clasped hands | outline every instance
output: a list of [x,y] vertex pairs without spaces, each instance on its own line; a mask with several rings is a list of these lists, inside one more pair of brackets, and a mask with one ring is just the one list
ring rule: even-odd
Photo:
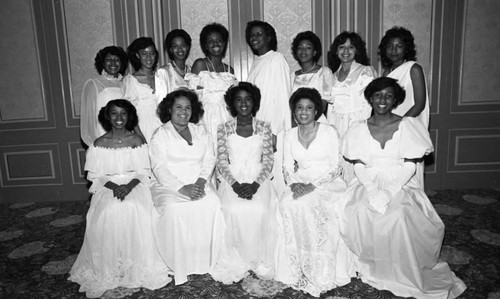
[[122,201],[125,199],[125,198],[139,182],[139,180],[137,179],[133,179],[127,184],[125,184],[119,185],[110,181],[108,181],[104,186],[113,191],[113,196],[117,198]]
[[316,187],[311,183],[307,184],[303,183],[292,183],[290,186],[291,190],[293,194],[293,199],[297,199],[302,196],[310,193],[314,191]]
[[198,178],[196,182],[192,184],[189,184],[185,185],[178,190],[178,192],[185,196],[189,197],[189,199],[193,201],[198,200],[204,197],[206,193],[205,192],[205,188],[206,180],[202,178]]
[[383,187],[385,188],[378,188],[374,185],[367,186],[367,193],[369,202],[372,207],[378,212],[383,214],[386,210],[391,201],[395,198],[397,193],[401,190],[401,186],[396,184],[392,184]]
[[254,197],[253,196],[257,191],[260,186],[261,185],[254,181],[253,183],[242,183],[236,182],[231,185],[231,186],[233,190],[238,196],[239,197],[245,199],[250,200]]

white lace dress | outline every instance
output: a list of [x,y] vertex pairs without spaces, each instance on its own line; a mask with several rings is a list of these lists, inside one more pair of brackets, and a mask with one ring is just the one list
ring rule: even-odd
[[[215,158],[211,138],[205,131],[204,127],[189,123],[189,127],[192,137],[192,145],[188,144],[176,130],[171,122],[167,122],[154,133],[150,145],[150,157],[152,168],[156,181],[153,185],[152,190],[153,198],[157,212],[154,216],[153,224],[160,253],[167,264],[174,272],[176,285],[186,282],[188,274],[207,274],[214,264],[221,244],[224,222],[219,199],[209,179],[215,164]],[[177,191],[185,185],[195,183],[198,178],[203,178],[207,180],[205,187],[205,196],[198,200],[192,201]]]
[[[172,280],[168,276],[169,270],[160,256],[152,229],[152,213],[154,208],[149,187],[150,181],[150,170],[147,144],[137,148],[127,148],[113,149],[90,146],[87,152],[85,168],[88,173],[88,179],[93,182],[89,191],[93,194],[90,207],[86,217],[87,224],[83,244],[77,259],[70,272],[69,280],[80,284],[80,292],[86,292],[86,297],[93,298],[100,297],[105,291],[119,287],[133,288],[144,287],[150,289],[157,289],[162,287]],[[109,181],[118,184],[126,184],[135,178],[141,181],[122,201],[113,196],[113,191],[103,186]]]
[[[347,190],[345,195],[348,200],[342,222],[342,233],[348,246],[359,259],[357,269],[363,281],[379,289],[386,289],[398,296],[421,298],[455,298],[466,289],[461,280],[457,278],[446,263],[438,260],[444,234],[444,225],[429,199],[421,189],[415,176],[398,192],[392,195],[391,187],[403,167],[404,159],[417,159],[434,150],[427,130],[416,118],[406,117],[400,122],[398,129],[383,147],[371,135],[366,121],[353,125],[346,135],[343,147],[343,155],[350,160],[358,160],[366,165],[366,172],[376,189],[371,191],[358,181]],[[380,202],[387,203],[385,210],[378,207]],[[378,197],[378,192],[383,192],[384,197]]]
[[[246,276],[250,270],[262,277],[269,278],[273,276],[274,264],[274,254],[276,235],[276,228],[275,217],[278,198],[269,179],[271,170],[273,166],[273,157],[272,136],[270,124],[253,118],[253,135],[245,138],[236,134],[236,119],[231,120],[219,126],[218,133],[218,151],[217,166],[223,178],[219,188],[226,225],[224,245],[216,266],[212,273],[214,279],[227,283],[237,282]],[[261,185],[250,201],[239,197],[230,186],[236,182],[243,183],[253,183],[254,181]]]
[[278,259],[275,279],[289,285],[293,288],[304,291],[314,296],[318,296],[323,292],[348,283],[355,274],[350,253],[340,236],[339,221],[343,204],[343,194],[346,188],[344,181],[340,177],[341,171],[339,149],[339,139],[336,130],[328,124],[319,123],[317,135],[307,149],[298,141],[298,126],[286,132],[284,144],[284,171],[287,184],[298,183],[311,183],[316,187],[315,191],[293,200],[291,188],[287,188],[281,197],[279,208],[282,224],[282,230],[281,239],[278,244]]

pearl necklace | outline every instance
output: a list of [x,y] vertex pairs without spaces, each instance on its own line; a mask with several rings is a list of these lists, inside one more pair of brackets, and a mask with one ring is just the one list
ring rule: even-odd
[[181,70],[177,65],[173,59],[172,62],[174,69],[178,73],[182,76],[184,76],[187,72],[187,66],[186,64],[184,70]]
[[314,138],[314,133],[316,130],[316,120],[313,125],[313,133],[309,138],[305,139],[301,131],[301,127],[302,128],[304,127],[301,125],[298,126],[298,130],[299,136],[302,140],[307,142]]
[[[217,71],[213,63],[208,56],[206,57],[212,67],[214,71],[214,72],[218,72]],[[223,68],[223,72],[227,71],[226,70],[223,62],[222,64]]]
[[311,72],[317,65],[315,62],[312,67],[310,69],[306,71],[302,70],[302,67],[301,70],[301,74],[303,74]]
[[154,71],[152,75],[145,73],[141,70],[139,70],[138,73],[140,73],[150,78],[154,78],[155,76]]

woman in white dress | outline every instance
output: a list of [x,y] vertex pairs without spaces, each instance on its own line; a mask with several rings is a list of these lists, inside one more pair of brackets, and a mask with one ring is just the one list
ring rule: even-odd
[[342,150],[344,157],[353,163],[357,180],[346,192],[347,203],[345,208],[342,234],[348,246],[358,258],[357,271],[363,281],[379,289],[386,289],[398,296],[421,298],[455,298],[465,290],[465,286],[461,280],[457,278],[446,263],[438,260],[444,234],[444,225],[415,178],[415,164],[434,149],[427,130],[423,124],[415,118],[398,116],[391,111],[404,101],[405,93],[394,78],[380,77],[369,84],[364,93],[373,108],[373,115],[366,121],[358,122],[351,127],[346,135]]
[[226,227],[223,250],[212,275],[214,279],[227,283],[237,282],[246,276],[250,270],[262,277],[269,278],[273,277],[274,263],[274,246],[276,227],[275,218],[276,208],[278,200],[270,181],[270,176],[274,159],[273,154],[272,135],[269,123],[256,119],[255,115],[259,109],[261,96],[258,87],[247,82],[241,82],[236,86],[232,87],[225,93],[225,100],[233,118],[218,128],[218,148],[217,167],[223,178],[218,190],[221,198],[223,212],[225,217]]
[[168,93],[182,87],[188,87],[188,85],[184,78],[187,73],[191,72],[191,67],[186,62],[190,51],[192,40],[188,33],[182,29],[174,29],[166,35],[164,43],[164,50],[167,54],[170,61],[158,70],[159,75],[167,82]]
[[247,81],[257,86],[261,92],[261,106],[256,116],[259,119],[270,123],[273,136],[273,141],[275,152],[275,165],[272,172],[273,176],[273,184],[279,195],[285,189],[285,185],[282,172],[283,135],[285,131],[291,127],[291,117],[288,102],[291,91],[290,68],[283,54],[277,52],[277,38],[275,29],[268,23],[263,21],[255,20],[247,23],[245,31],[246,41],[255,56],[248,75]]
[[[319,37],[311,31],[306,31],[298,34],[297,35],[292,42],[292,46],[291,50],[295,59],[299,64],[302,69],[295,71],[292,75],[292,92],[294,92],[301,87],[305,87],[314,88],[319,91],[323,102],[323,108],[322,113],[325,113],[328,103],[331,102],[331,96],[333,80],[333,75],[331,70],[327,67],[317,64],[322,54],[322,46]],[[326,116],[322,115],[318,121],[327,122]],[[294,123],[291,125],[295,126],[298,124]]]
[[347,284],[355,274],[350,253],[340,236],[339,219],[343,200],[343,194],[346,189],[345,183],[341,178],[341,170],[338,134],[333,126],[317,121],[322,111],[321,96],[317,90],[309,88],[300,88],[291,96],[290,104],[298,126],[286,132],[284,143],[284,158],[283,167],[288,187],[281,196],[279,208],[283,230],[278,245],[276,279],[294,288],[316,296],[337,286]]
[[154,218],[154,228],[160,253],[167,264],[174,272],[175,284],[186,283],[188,275],[208,273],[215,261],[222,238],[223,218],[219,199],[209,179],[215,165],[215,156],[213,151],[212,138],[205,130],[203,126],[196,125],[203,113],[202,106],[194,92],[184,89],[179,89],[171,93],[159,104],[158,111],[163,125],[156,130],[150,142],[150,158],[153,172],[156,180],[152,188],[153,198],[157,212]]
[[199,58],[193,63],[192,72],[186,76],[190,88],[196,91],[203,105],[205,112],[202,122],[208,133],[212,136],[214,148],[216,146],[217,140],[217,129],[219,125],[228,121],[231,117],[224,101],[224,94],[230,86],[234,84],[238,81],[234,74],[233,68],[223,62],[227,49],[229,33],[225,27],[218,23],[212,23],[204,26],[200,34],[200,45],[206,58]]
[[167,94],[167,84],[164,79],[156,70],[159,56],[153,40],[149,37],[141,37],[134,40],[127,49],[127,53],[131,64],[134,70],[133,74],[127,75],[124,79],[123,88],[124,98],[133,103],[137,110],[139,121],[139,125],[135,130],[145,138],[146,142],[150,142],[151,137],[155,129],[159,127],[161,123],[156,113],[157,106]]
[[362,38],[356,33],[344,31],[335,38],[330,48],[328,55],[328,61],[330,68],[334,71],[333,78],[332,99],[328,109],[327,116],[329,123],[335,126],[341,138],[345,135],[349,126],[358,121],[367,119],[371,116],[372,107],[364,100],[363,92],[365,88],[377,75],[373,67],[369,65],[369,59],[367,55],[366,45]]
[[126,53],[121,47],[113,46],[108,46],[98,51],[94,60],[96,70],[100,76],[86,81],[82,90],[81,103],[80,132],[81,138],[87,146],[91,146],[97,138],[106,133],[102,127],[98,120],[98,114],[101,108],[105,106],[110,100],[123,98],[123,94],[121,89],[122,85],[122,79],[128,65],[128,61]]
[[120,287],[133,288],[144,287],[150,289],[159,289],[171,281],[168,268],[160,256],[153,233],[151,214],[154,208],[150,190],[150,171],[148,149],[141,136],[132,131],[137,124],[137,115],[134,106],[126,100],[111,100],[99,113],[99,119],[107,132],[92,144],[87,151],[85,169],[88,173],[87,177],[92,183],[90,191],[93,195],[86,219],[87,223],[83,245],[77,259],[70,272],[69,280],[80,284],[80,291],[85,292],[88,298],[99,298],[105,291]]

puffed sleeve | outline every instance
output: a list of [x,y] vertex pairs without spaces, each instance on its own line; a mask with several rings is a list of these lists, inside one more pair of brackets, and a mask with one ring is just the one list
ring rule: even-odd
[[182,181],[173,174],[167,166],[168,157],[167,152],[168,147],[170,142],[169,143],[168,137],[165,131],[165,127],[163,126],[157,129],[153,135],[150,142],[149,147],[149,154],[151,163],[151,167],[154,175],[157,181],[164,186],[168,188],[177,192],[179,189],[185,185]]
[[101,126],[98,121],[97,108],[97,96],[98,92],[96,82],[92,79],[88,79],[84,85],[81,98],[80,131],[81,137],[84,142],[87,146],[93,145],[94,141],[98,138],[99,130],[97,126]]
[[377,74],[375,69],[371,66],[365,66],[362,70],[360,75],[358,79],[359,81],[359,94],[356,96],[360,97],[361,109],[363,117],[363,119],[367,119],[371,116],[372,108],[370,104],[365,100],[364,96],[364,92],[366,88],[367,85],[377,77]]
[[401,158],[412,159],[417,159],[421,158],[430,153],[434,150],[433,147],[428,130],[426,128],[419,119],[412,117],[405,117],[402,119],[403,125],[400,146],[399,150],[399,154]]
[[193,73],[187,73],[184,78],[185,81],[187,82],[188,88],[195,91],[200,88],[201,84],[201,80],[199,76]]
[[229,148],[227,143],[227,139],[228,135],[227,132],[226,127],[230,126],[231,121],[218,125],[217,136],[217,149],[218,153],[217,158],[217,167],[222,176],[228,183],[230,185],[235,184],[236,180],[232,174],[229,165]]
[[320,91],[322,99],[330,103],[332,102],[332,93],[333,83],[334,79],[332,71],[327,67],[322,67],[321,72],[321,79],[319,83],[321,84],[319,91]]
[[99,162],[99,156],[96,149],[93,145],[90,145],[86,152],[85,170],[88,171],[87,176],[87,180],[93,183],[92,184],[89,189],[89,192],[93,194],[102,189],[108,180],[107,174],[103,171],[103,168],[98,166]]
[[269,123],[257,120],[257,127],[258,133],[263,137],[262,154],[262,167],[255,181],[259,184],[262,184],[269,176],[272,170],[274,163],[274,156],[273,149],[272,134],[271,127]]
[[205,144],[206,149],[202,164],[201,170],[199,176],[199,177],[204,179],[208,181],[209,177],[210,177],[214,169],[216,161],[216,158],[214,153],[212,137],[207,133],[202,125],[194,126],[192,126],[197,128],[196,133],[201,135],[201,138]]
[[370,164],[370,159],[369,150],[370,146],[369,142],[371,137],[368,129],[366,121],[360,121],[355,123],[349,128],[344,137],[341,148],[341,154],[347,159],[352,161],[357,160],[361,161],[365,164]]
[[330,164],[330,168],[326,174],[314,180],[313,185],[319,187],[328,184],[332,182],[337,178],[342,175],[342,167],[340,162],[342,158],[340,154],[339,148],[340,146],[338,133],[335,128],[329,125],[324,125],[327,133],[320,138],[324,138],[329,141],[327,148],[329,149],[328,154],[329,152],[328,160],[324,162]]
[[289,185],[302,182],[302,181],[295,173],[295,160],[292,153],[292,144],[295,137],[296,139],[297,132],[296,127],[287,131],[285,134],[283,145],[284,146],[283,151],[283,172],[286,183]]
[[133,75],[129,74],[123,78],[123,83],[122,87],[121,87],[124,99],[126,99],[132,103],[133,105],[137,107],[139,103],[139,96],[135,87],[135,78],[133,78]]

